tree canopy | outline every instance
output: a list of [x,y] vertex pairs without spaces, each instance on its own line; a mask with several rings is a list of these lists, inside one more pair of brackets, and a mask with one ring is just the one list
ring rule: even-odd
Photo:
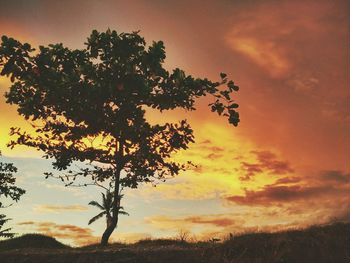
[[[12,200],[17,202],[20,198],[25,192],[26,191],[20,188],[15,185],[16,182],[16,178],[14,177],[14,173],[16,173],[17,169],[12,163],[8,163],[0,162],[0,198],[6,198],[8,198]],[[3,205],[0,199],[0,207],[4,206]],[[1,156],[1,151],[0,153],[0,158]]]
[[[5,198],[10,199],[17,202],[20,198],[25,192],[26,191],[20,188],[15,185],[16,179],[13,174],[17,172],[17,168],[11,163],[6,163],[0,162],[0,208],[4,208],[2,201],[2,198]],[[7,218],[4,214],[0,214],[0,237],[11,237],[15,234],[10,232],[11,228],[3,229],[2,228],[5,223],[11,219]],[[0,158],[1,156],[1,151],[0,153]]]
[[[171,155],[179,150],[188,148],[189,143],[194,142],[193,130],[187,121],[183,120],[178,123],[150,124],[145,117],[146,110],[152,108],[161,111],[179,108],[191,111],[195,110],[195,101],[199,98],[209,95],[213,98],[209,106],[212,112],[225,116],[230,124],[237,126],[240,117],[236,110],[238,106],[231,95],[240,88],[232,81],[228,79],[226,73],[220,73],[219,81],[211,81],[206,78],[195,78],[178,68],[170,72],[162,66],[166,57],[163,41],[153,42],[149,47],[138,32],[124,33],[108,30],[104,33],[94,30],[85,44],[85,48],[72,50],[60,44],[41,46],[36,50],[27,43],[23,44],[14,39],[3,36],[0,48],[0,74],[10,77],[12,85],[6,94],[7,102],[18,106],[18,113],[31,121],[36,130],[35,134],[31,134],[18,128],[12,128],[11,133],[15,138],[8,145],[12,147],[18,144],[33,147],[44,152],[45,157],[54,159],[53,165],[54,169],[69,171],[61,178],[68,185],[73,183],[78,176],[90,176],[97,185],[109,179],[113,186],[114,198],[113,216],[115,224],[119,220],[116,202],[121,187],[137,187],[140,182],[150,182],[176,175],[182,170],[186,169],[186,165],[172,161]],[[76,172],[68,169],[74,161],[93,163],[93,168],[85,168]]]

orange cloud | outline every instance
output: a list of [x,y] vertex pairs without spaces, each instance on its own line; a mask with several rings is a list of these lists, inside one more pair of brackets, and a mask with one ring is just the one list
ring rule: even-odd
[[[243,186],[255,191],[268,184],[272,184],[283,175],[293,174],[294,170],[288,161],[280,160],[280,154],[271,150],[254,150],[252,145],[241,146],[245,140],[235,140],[229,137],[225,137],[225,130],[221,134],[217,130],[218,136],[223,141],[211,141],[207,139],[201,141],[190,149],[179,156],[175,156],[176,160],[184,161],[189,160],[193,161],[198,166],[181,174],[181,175],[166,182],[159,184],[156,188],[152,187],[145,187],[141,194],[149,197],[155,196],[167,199],[173,199],[184,200],[188,199],[195,200],[211,199],[228,196],[233,193],[240,194],[244,194]],[[203,133],[208,130],[202,128]]]
[[323,171],[319,175],[305,178],[303,182],[300,177],[294,176],[288,176],[278,179],[275,183],[266,185],[258,190],[245,190],[245,195],[234,195],[225,197],[226,200],[235,204],[249,206],[253,207],[258,206],[294,206],[301,206],[305,209],[313,209],[317,208],[323,210],[323,214],[334,215],[339,214],[338,207],[333,207],[331,199],[332,200],[336,199],[339,204],[343,204],[343,212],[350,211],[350,207],[348,204],[350,201],[350,174],[339,171]]
[[84,228],[73,225],[67,224],[57,224],[53,222],[42,222],[27,221],[18,223],[19,226],[23,226],[30,227],[35,231],[40,233],[46,235],[62,240],[65,242],[72,242],[76,245],[81,246],[90,244],[94,243],[98,243],[100,238],[96,236],[94,236],[92,230],[88,228]]
[[236,218],[234,215],[216,214],[214,215],[205,215],[191,216],[176,218],[165,216],[161,216],[163,215],[149,217],[145,219],[145,222],[154,226],[161,229],[170,229],[175,230],[186,229],[190,230],[192,228],[196,226],[205,226],[220,227],[220,228],[224,227],[241,226],[243,223],[241,218]]
[[32,209],[36,212],[45,213],[56,213],[56,214],[69,211],[72,212],[77,212],[86,211],[89,209],[85,206],[79,205],[37,205]]
[[268,72],[272,77],[279,77],[285,75],[289,71],[291,67],[290,62],[287,58],[282,48],[275,43],[271,41],[267,41],[255,39],[252,37],[238,37],[234,34],[227,36],[226,40],[231,48],[245,55],[258,65]]
[[350,33],[345,26],[349,24],[348,5],[347,1],[306,1],[256,1],[252,4],[242,4],[241,9],[237,9],[225,36],[225,43],[232,53],[231,60],[241,87],[241,100],[242,122],[240,128],[244,136],[261,147],[275,148],[292,163],[295,170],[301,167],[325,169],[350,169],[346,156],[350,145],[348,131],[350,122],[349,93],[348,85],[350,78],[347,70],[350,66],[350,53],[346,43]]
[[276,159],[276,155],[271,152],[267,151],[252,151],[251,153],[255,154],[257,158],[258,162],[256,163],[250,163],[245,161],[241,162],[241,168],[245,171],[244,175],[240,176],[240,180],[248,180],[253,179],[255,175],[265,172],[276,175],[281,175],[294,172],[294,171],[290,166],[288,162],[282,161]]
[[298,185],[290,186],[275,186],[266,186],[261,190],[256,191],[252,191],[246,190],[244,196],[231,196],[226,198],[226,200],[233,202],[237,204],[246,205],[250,205],[254,206],[259,205],[268,206],[274,204],[282,204],[288,202],[295,202],[301,200],[307,200],[312,197],[313,198],[317,198],[322,195],[327,194],[330,192],[334,192],[335,189],[332,189],[326,186],[312,187],[307,186],[303,187]]
[[[25,221],[17,224],[19,227],[23,227],[27,230],[33,231],[56,238],[64,243],[72,244],[78,246],[82,246],[99,243],[101,236],[95,236],[90,228],[85,228],[73,225],[67,224],[59,224],[52,222],[43,222],[29,221]],[[110,241],[111,243],[116,242],[120,242],[133,243],[138,241],[142,239],[152,238],[152,235],[148,233],[140,233],[134,232],[130,233],[126,232],[116,232],[111,236]]]

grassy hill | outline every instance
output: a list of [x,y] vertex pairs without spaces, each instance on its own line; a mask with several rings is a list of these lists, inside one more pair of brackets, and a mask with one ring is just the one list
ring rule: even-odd
[[221,243],[202,242],[194,243],[189,243],[172,240],[145,240],[131,245],[121,244],[113,244],[107,247],[91,246],[80,248],[70,248],[49,237],[38,235],[27,235],[14,239],[0,242],[0,258],[2,263],[13,262],[19,263],[30,262],[87,262],[112,262],[129,263],[134,262],[151,263],[170,263],[174,262],[207,263],[283,263],[350,263],[350,223],[338,223],[330,225],[313,227],[303,230],[298,230],[275,233],[254,233],[233,237]]
[[0,252],[7,251],[13,249],[23,249],[32,248],[53,249],[60,249],[69,248],[69,247],[61,243],[55,239],[51,237],[39,234],[26,234],[19,237],[16,237],[11,239],[0,241]]

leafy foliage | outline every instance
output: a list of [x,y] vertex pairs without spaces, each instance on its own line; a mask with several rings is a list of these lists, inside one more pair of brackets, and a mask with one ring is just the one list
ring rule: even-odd
[[[137,187],[137,183],[155,175],[161,177],[165,174],[176,175],[182,167],[174,162],[164,161],[175,151],[187,148],[189,143],[194,141],[193,132],[188,123],[184,120],[177,124],[151,125],[144,119],[145,108],[150,107],[162,110],[181,108],[193,111],[195,99],[209,94],[217,98],[210,104],[212,111],[229,117],[229,122],[235,125],[240,121],[235,108],[239,106],[231,100],[230,94],[239,88],[231,81],[227,81],[226,74],[221,74],[222,82],[212,82],[206,79],[193,78],[177,68],[171,74],[162,67],[165,57],[163,41],[155,42],[147,49],[143,38],[136,32],[130,34],[111,31],[100,33],[94,30],[86,43],[86,50],[71,50],[60,44],[39,47],[39,51],[33,54],[34,50],[28,43],[22,44],[16,40],[3,36],[0,52],[0,59],[2,68],[1,75],[10,76],[13,83],[10,90],[6,95],[8,103],[18,104],[18,112],[27,119],[41,121],[42,125],[35,130],[39,136],[33,136],[18,129],[12,129],[12,135],[18,135],[17,140],[11,142],[10,146],[22,144],[37,148],[45,152],[45,156],[55,158],[54,167],[60,170],[66,169],[74,160],[83,161],[94,161],[122,166],[129,176],[122,181],[125,186]],[[112,176],[114,170],[94,168],[94,172],[99,179]],[[99,136],[105,139],[101,147],[91,147],[90,141]],[[123,153],[116,153],[120,141],[123,145]],[[219,91],[219,87],[227,82],[227,89]],[[229,104],[224,105],[223,100]]]
[[[13,175],[13,174],[17,172],[17,168],[11,163],[6,163],[0,162],[0,198],[2,197],[9,198],[15,201],[19,201],[21,194],[22,196],[25,192],[26,191],[20,188],[15,185],[16,179]],[[2,204],[0,201],[0,206],[1,208]],[[1,153],[0,151],[0,155],[1,157]]]
[[15,234],[10,232],[11,230],[11,228],[3,229],[2,228],[5,223],[10,220],[12,219],[6,218],[6,215],[2,214],[0,214],[0,237],[10,238],[14,236]]
[[[24,194],[26,191],[16,186],[15,185],[16,178],[12,174],[17,172],[17,168],[11,163],[6,163],[0,162],[0,198],[1,198],[2,197],[9,198],[17,202],[20,198],[20,196]],[[6,222],[10,220],[3,214],[0,214],[0,237],[13,237],[15,233],[8,232],[12,229],[10,228],[9,228],[1,230],[3,226]],[[0,199],[0,208],[3,208],[3,205]],[[1,153],[0,151],[0,155],[1,157]]]

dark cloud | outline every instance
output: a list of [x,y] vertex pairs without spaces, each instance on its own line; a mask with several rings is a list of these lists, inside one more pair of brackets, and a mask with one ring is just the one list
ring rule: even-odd
[[328,195],[336,193],[338,191],[344,193],[344,192],[349,194],[350,192],[349,190],[342,190],[327,186],[301,186],[297,185],[293,186],[284,186],[268,185],[259,190],[255,191],[245,190],[245,196],[231,196],[226,198],[227,201],[242,205],[248,205],[252,206],[256,205],[269,206],[273,204],[276,205],[287,203],[302,201],[314,200]]
[[326,171],[322,173],[321,174],[321,180],[330,181],[330,182],[339,183],[343,183],[345,184],[350,183],[350,173],[345,173],[341,171],[335,170],[329,170],[331,171]]
[[258,161],[255,163],[241,162],[241,168],[246,172],[239,178],[244,181],[252,179],[255,175],[264,172],[266,172],[270,174],[281,175],[294,172],[294,171],[290,166],[288,162],[277,160],[277,156],[271,152],[267,151],[251,151],[256,157]]
[[282,174],[294,172],[294,170],[289,166],[288,162],[276,160],[276,155],[270,152],[266,151],[254,151],[251,153],[254,153],[257,157],[257,158],[265,169],[269,170],[271,173],[276,174]]
[[206,149],[213,152],[213,153],[222,152],[224,151],[224,148],[216,146],[209,146],[207,147],[206,148]]
[[289,176],[281,178],[280,178],[276,180],[275,185],[285,184],[289,184],[301,182],[303,180],[299,177],[293,176],[287,177]]
[[224,227],[234,225],[238,222],[232,218],[224,217],[211,217],[213,218],[202,216],[196,216],[192,217],[188,217],[183,219],[183,221],[188,222],[195,224],[208,224],[220,227]]
[[206,158],[211,160],[215,160],[220,158],[224,155],[221,154],[211,153],[207,155]]
[[207,139],[198,143],[197,147],[201,150],[209,151],[215,154],[219,152],[223,152],[225,150],[224,148],[213,145],[213,142],[211,140]]

